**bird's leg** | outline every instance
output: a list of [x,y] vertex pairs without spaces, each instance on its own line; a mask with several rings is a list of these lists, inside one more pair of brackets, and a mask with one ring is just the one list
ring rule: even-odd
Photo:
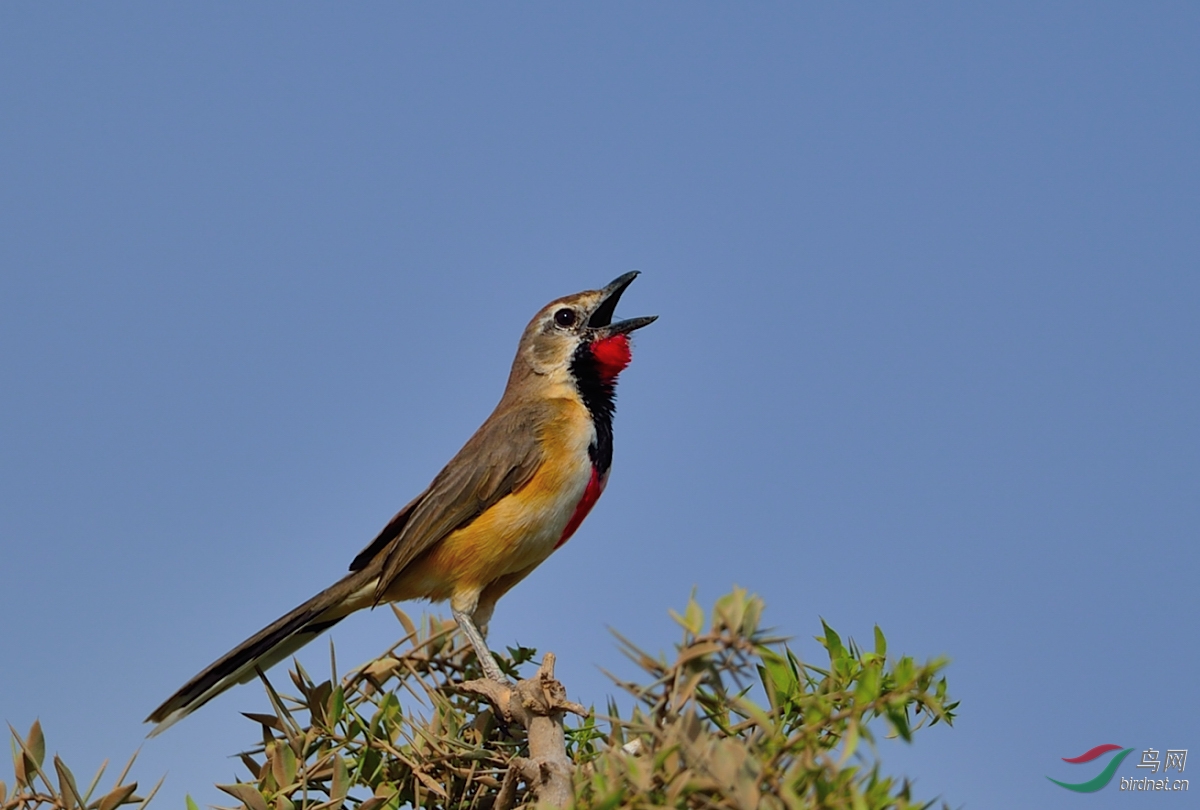
[[481,598],[480,602],[471,615],[473,623],[480,632],[481,636],[486,640],[488,636],[490,620],[493,614],[495,605],[495,600],[490,600],[486,602]]
[[487,646],[481,633],[472,620],[470,613],[451,607],[452,613],[459,627],[473,647],[486,677],[499,683],[507,683],[506,679]]

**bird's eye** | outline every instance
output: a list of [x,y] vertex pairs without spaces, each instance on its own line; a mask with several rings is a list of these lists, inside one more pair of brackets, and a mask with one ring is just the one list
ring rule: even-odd
[[575,311],[569,308],[564,308],[557,311],[554,315],[555,323],[561,327],[570,327],[576,322],[576,315]]

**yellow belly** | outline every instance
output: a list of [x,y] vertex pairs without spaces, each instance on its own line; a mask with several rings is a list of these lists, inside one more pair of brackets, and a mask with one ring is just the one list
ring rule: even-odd
[[542,440],[547,444],[544,462],[525,486],[497,502],[471,523],[455,531],[415,561],[397,579],[389,589],[386,597],[392,601],[422,598],[471,602],[491,582],[539,564],[553,552],[586,488],[591,475],[591,463],[587,451],[594,429],[586,412],[578,403],[566,401],[557,417],[545,428]]

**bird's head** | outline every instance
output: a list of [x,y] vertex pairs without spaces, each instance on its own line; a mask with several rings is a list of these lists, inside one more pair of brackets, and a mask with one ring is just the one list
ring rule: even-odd
[[599,290],[589,290],[560,298],[547,305],[531,320],[522,337],[513,369],[514,378],[530,372],[539,377],[548,377],[550,382],[570,382],[581,366],[585,366],[605,383],[612,384],[631,359],[629,334],[635,330],[652,323],[658,316],[639,317],[613,322],[613,316],[621,295],[637,276],[637,270],[621,276]]

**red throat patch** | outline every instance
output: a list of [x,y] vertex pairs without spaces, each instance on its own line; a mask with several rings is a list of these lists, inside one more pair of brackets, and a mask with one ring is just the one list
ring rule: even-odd
[[623,333],[596,342],[591,344],[590,348],[598,366],[597,370],[602,379],[606,382],[612,382],[631,362],[631,351],[629,337]]

